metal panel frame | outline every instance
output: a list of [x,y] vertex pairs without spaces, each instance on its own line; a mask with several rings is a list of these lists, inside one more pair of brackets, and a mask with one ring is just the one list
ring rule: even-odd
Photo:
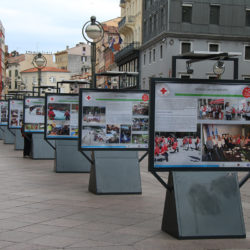
[[[82,109],[82,95],[85,91],[92,92],[104,92],[109,93],[107,92],[114,93],[144,93],[149,95],[149,91],[146,90],[130,89],[89,89],[80,89],[79,98],[79,111],[80,111],[80,106]],[[78,145],[78,150],[81,151],[146,151],[149,149],[147,148],[93,148],[83,148],[81,147],[82,129],[79,130]],[[79,127],[80,129],[82,126],[82,113],[83,112],[79,112]]]
[[199,79],[188,79],[166,78],[150,78],[150,99],[149,108],[150,106],[149,113],[149,152],[148,171],[152,172],[158,172],[181,171],[246,171],[250,171],[250,167],[220,167],[216,168],[212,167],[174,167],[154,168],[154,146],[155,124],[155,88],[156,84],[161,83],[167,83],[182,84],[186,83],[193,84],[202,84],[233,85],[237,85],[237,84],[249,86],[250,82],[249,80],[221,80]]

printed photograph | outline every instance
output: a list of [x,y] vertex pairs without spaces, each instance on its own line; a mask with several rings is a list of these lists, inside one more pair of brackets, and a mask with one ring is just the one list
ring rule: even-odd
[[47,126],[47,135],[50,136],[66,136],[70,135],[70,129],[69,122],[54,121],[54,122],[49,123]]
[[148,144],[148,139],[149,139],[147,134],[133,134],[132,137],[132,143],[135,144]]
[[131,125],[121,125],[120,128],[120,143],[122,143],[126,144],[131,143]]
[[148,118],[133,118],[132,121],[132,131],[147,131],[148,129],[149,122]]
[[79,133],[77,132],[79,132],[78,127],[75,127],[71,126],[71,130],[70,135],[71,136],[77,137]]
[[88,146],[101,144],[105,144],[107,139],[106,134],[106,127],[104,126],[83,126],[82,129],[82,145],[86,145]]
[[154,158],[155,164],[164,164],[168,163],[175,164],[175,163],[182,164],[188,164],[202,161],[201,160],[201,145],[200,128],[200,124],[197,127],[197,132],[163,132],[155,134],[155,145]]
[[198,102],[198,119],[209,120],[223,120],[224,118],[224,99],[199,99]]
[[133,105],[132,114],[135,116],[148,116],[149,112],[148,111],[148,103],[146,102],[141,102]]
[[48,120],[70,120],[70,104],[55,104],[49,103],[48,106],[48,112],[47,117],[48,115]]
[[1,122],[7,122],[8,121],[7,112],[7,107],[2,107],[1,112]]
[[93,106],[84,106],[83,109],[83,124],[93,124],[93,125],[97,124],[101,124],[105,123],[106,119],[105,116],[106,112],[106,108],[105,107]]
[[106,128],[106,143],[119,143],[120,133],[120,126],[118,125],[107,125]]
[[203,141],[202,150],[202,161],[211,161],[215,162],[219,161],[228,162],[250,162],[250,125],[220,125],[210,124],[208,125],[203,125],[202,130]]
[[249,101],[246,99],[225,99],[225,120],[250,120],[250,101]]

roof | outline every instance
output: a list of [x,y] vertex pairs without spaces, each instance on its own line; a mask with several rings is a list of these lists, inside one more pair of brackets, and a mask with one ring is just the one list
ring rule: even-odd
[[[63,72],[67,73],[70,72],[64,69],[61,69],[53,67],[45,67],[40,70],[43,72]],[[29,73],[38,72],[38,69],[36,68],[30,68],[32,69],[28,69],[21,72],[22,73]]]

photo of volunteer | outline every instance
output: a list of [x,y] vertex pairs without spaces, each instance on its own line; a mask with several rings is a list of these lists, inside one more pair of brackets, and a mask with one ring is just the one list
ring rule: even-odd
[[[170,132],[172,133],[165,132],[155,133],[155,156],[154,160],[158,163],[164,163],[168,162],[173,163],[177,163],[198,162],[200,161],[201,157],[200,136],[200,132],[192,132],[187,133],[183,132]],[[196,130],[200,131],[200,129]]]
[[106,119],[105,114],[106,116],[106,109],[105,107],[93,106],[85,106],[82,108],[83,116],[83,124],[94,124],[105,123]]
[[233,99],[199,99],[198,102],[198,119],[203,120],[228,120],[226,121],[235,120],[250,120],[250,102],[245,99],[240,99],[237,98]]
[[65,135],[70,135],[70,131],[69,124],[65,124],[64,122],[58,121],[54,122],[54,121],[52,122],[50,121],[47,126],[47,134],[51,136],[55,136],[56,135],[60,136]]
[[48,112],[47,117],[48,115],[48,120],[70,120],[70,104],[55,104],[49,103],[48,106]]
[[202,158],[203,161],[223,161],[227,162],[236,161],[241,161],[245,162],[250,161],[250,127],[246,125],[203,125],[203,135]]

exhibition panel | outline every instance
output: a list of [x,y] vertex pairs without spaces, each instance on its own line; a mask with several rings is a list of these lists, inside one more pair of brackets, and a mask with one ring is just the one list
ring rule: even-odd
[[45,98],[43,97],[25,97],[24,102],[24,132],[29,132],[34,133],[38,132],[43,133],[44,131],[44,126],[45,106]]
[[45,121],[45,139],[78,139],[78,119],[79,99],[78,95],[74,94],[46,94],[45,103],[45,114],[46,112]]
[[81,89],[80,96],[80,105],[79,126],[80,130],[79,143],[79,150],[137,150],[147,150],[148,146],[148,130],[149,120],[148,116],[149,108],[149,95],[147,91],[139,90],[101,90]]
[[8,106],[9,110],[8,115],[8,128],[10,129],[14,129],[21,128],[23,123],[23,100],[13,99],[9,100],[8,101]]
[[0,126],[4,126],[3,125],[7,126],[8,124],[8,101],[5,101],[1,100],[0,103]]
[[185,80],[171,79],[153,79],[150,94],[151,98],[150,103],[151,110],[150,115],[150,120],[149,171],[194,170],[227,170],[246,171],[250,170],[250,84],[244,81]]

